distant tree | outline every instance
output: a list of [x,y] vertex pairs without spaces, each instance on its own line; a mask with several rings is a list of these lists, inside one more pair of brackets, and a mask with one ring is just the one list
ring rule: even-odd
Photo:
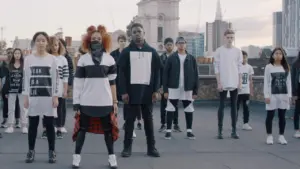
[[5,52],[7,44],[5,41],[0,41],[0,53],[2,56]]

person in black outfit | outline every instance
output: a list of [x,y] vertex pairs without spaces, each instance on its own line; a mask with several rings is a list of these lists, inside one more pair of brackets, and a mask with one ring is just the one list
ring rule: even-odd
[[[114,59],[116,63],[118,62],[120,55],[120,54],[125,47],[127,39],[125,35],[119,35],[117,40],[119,45],[119,48],[111,52],[110,54]],[[119,89],[119,86],[118,75],[116,79],[117,89],[117,95],[118,101],[122,101],[122,97],[118,89]],[[125,122],[126,116],[129,112],[128,111],[128,104],[124,104],[123,107],[123,118]],[[137,122],[137,127],[140,131],[142,127],[141,122],[141,114],[140,112],[137,116],[138,124]],[[123,130],[125,127],[125,123],[123,126]]]
[[[7,127],[8,109],[8,98],[6,97],[4,92],[1,92],[2,99],[3,101],[3,105],[2,109],[3,113],[3,120],[1,124],[1,128],[5,128]],[[3,61],[0,68],[0,75],[1,83],[4,87],[6,79],[6,78],[9,74],[8,65],[6,61]],[[20,128],[21,127],[20,122],[20,109],[18,97],[17,97],[16,101],[15,114],[16,123],[15,126],[16,128]],[[11,58],[13,53],[13,49],[12,48],[8,48],[6,51],[8,58],[8,62]]]
[[300,50],[298,56],[298,57],[294,63],[293,63],[291,71],[292,90],[293,100],[294,105],[295,103],[294,118],[294,128],[295,132],[294,137],[296,138],[300,138],[299,122],[300,110],[300,73]]
[[158,92],[160,87],[160,74],[161,62],[158,54],[155,49],[150,46],[145,42],[144,37],[145,33],[142,25],[138,23],[134,23],[130,28],[132,40],[128,47],[127,47],[122,51],[118,62],[119,72],[119,82],[120,86],[119,90],[124,103],[128,104],[130,113],[126,116],[125,129],[124,148],[122,152],[122,157],[131,157],[134,123],[137,115],[141,110],[147,142],[147,156],[157,157],[161,156],[155,147],[155,141],[153,125],[153,102],[156,101]]
[[[162,84],[163,72],[164,66],[168,58],[173,52],[174,46],[174,42],[172,38],[167,38],[164,40],[164,44],[166,51],[160,57],[162,63],[161,74],[161,82]],[[160,106],[161,118],[161,126],[159,130],[159,132],[164,132],[166,129],[166,113],[167,99],[163,96],[163,92],[161,90],[161,102]],[[175,109],[173,120],[174,128],[173,128],[175,132],[182,132],[179,126],[178,121],[178,107],[175,107],[176,111]]]

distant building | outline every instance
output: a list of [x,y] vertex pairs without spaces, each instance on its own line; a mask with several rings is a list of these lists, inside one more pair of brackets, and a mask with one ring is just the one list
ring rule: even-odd
[[187,42],[187,49],[188,53],[189,53],[196,57],[203,56],[204,56],[204,33],[190,32],[182,31],[184,32],[179,32],[179,36],[180,36],[184,37]]
[[274,12],[273,15],[273,47],[282,47],[282,12]]
[[220,0],[217,1],[217,5],[215,21],[211,23],[206,22],[206,47],[207,55],[211,56],[215,50],[224,44],[224,33],[227,29],[231,29],[232,27],[232,23],[228,22],[222,20],[222,16],[221,5]]
[[240,48],[248,53],[248,58],[259,58],[260,56],[261,47],[256,46],[252,45],[250,45],[248,46]]

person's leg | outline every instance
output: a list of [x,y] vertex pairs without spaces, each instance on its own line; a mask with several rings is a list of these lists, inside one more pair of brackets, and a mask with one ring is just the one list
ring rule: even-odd
[[45,139],[47,138],[47,134],[46,129],[45,120],[43,116],[42,118],[42,122],[43,130],[42,137],[40,138]]
[[[128,104],[126,106],[126,113],[125,126],[124,143],[124,147],[122,153],[122,157],[129,157],[131,156],[132,144],[133,139],[134,123],[138,112],[139,114],[140,110],[140,105],[136,105]],[[144,128],[146,124],[144,122]],[[128,113],[129,112],[131,113]]]
[[1,127],[4,128],[8,127],[7,126],[8,111],[8,99],[3,92],[1,93],[3,104],[2,102],[3,106],[2,104],[3,108],[2,106],[3,120],[2,124],[1,122]]
[[14,110],[15,115],[15,119],[16,119],[15,123],[15,127],[17,128],[21,128],[20,119],[21,115],[20,117],[21,112],[19,104],[19,99],[17,95],[15,103],[15,112]]
[[28,144],[29,150],[27,154],[26,161],[28,163],[32,163],[34,161],[35,155],[35,147],[37,132],[38,127],[39,123],[39,116],[30,116],[29,119],[29,123],[28,140]]
[[286,123],[285,115],[286,113],[286,109],[278,109],[279,126],[279,135],[278,142],[281,144],[287,144],[287,142],[284,136],[285,129]]
[[61,98],[61,102],[62,112],[62,124],[61,122],[62,127],[61,131],[64,133],[68,132],[67,131],[65,127],[66,117],[66,99],[65,98]]
[[24,96],[22,94],[18,94],[19,104],[20,109],[21,107],[20,112],[21,110],[20,114],[22,127],[22,133],[26,134],[27,132],[28,134],[27,122],[28,124],[28,119],[26,115],[25,110],[26,109],[22,108],[24,104]]
[[179,117],[178,110],[178,105],[176,105],[175,110],[173,117],[173,121],[174,127],[173,128],[175,132],[182,132],[182,131],[179,125],[179,121],[178,117],[179,119],[178,115]]
[[114,149],[113,140],[112,129],[111,116],[110,114],[108,115],[100,118],[102,126],[104,133],[105,141],[109,156],[109,159],[108,159],[110,167],[117,167],[117,162],[116,157],[114,153]]
[[159,157],[160,155],[156,148],[155,147],[155,139],[154,135],[153,120],[153,105],[151,104],[145,104],[141,105],[142,116],[144,121],[144,128],[147,141],[147,155],[150,156],[155,157]]
[[160,110],[161,126],[159,130],[159,132],[163,132],[166,128],[166,109],[165,111],[167,103],[167,99],[165,98],[163,94],[161,94]]
[[183,105],[185,114],[186,124],[187,134],[187,138],[191,139],[195,139],[195,137],[192,131],[193,118],[193,114],[194,110],[193,102],[189,100],[182,100]]
[[56,135],[58,139],[62,139],[63,138],[61,130],[62,126],[62,120],[63,116],[62,107],[62,98],[58,98],[58,102],[59,102],[57,109],[57,118],[55,118],[55,122],[57,129]]
[[223,125],[224,111],[226,96],[227,98],[227,91],[221,91],[223,92],[219,92],[220,96],[220,101],[218,111],[218,137],[219,139],[223,139],[223,133],[222,135]]
[[236,118],[237,120],[236,121],[238,122],[239,113],[240,105],[242,102],[242,94],[239,94],[237,100],[237,113]]
[[236,131],[236,125],[237,117],[236,119],[237,111],[237,100],[238,90],[236,89],[232,91],[230,91],[231,110],[231,118],[232,128],[232,132],[231,137],[235,139],[239,139],[239,137]]
[[124,102],[123,107],[123,119],[124,121],[123,128],[125,131],[125,121],[126,123],[127,114],[131,113],[128,111],[130,111],[130,107],[129,104],[125,104]]
[[299,122],[300,110],[300,100],[299,100],[300,98],[296,100],[294,114],[293,123],[294,121],[294,128],[295,132],[294,137],[299,138],[300,138]]
[[141,109],[140,111],[137,115],[137,121],[138,121],[137,125],[137,129],[140,130],[142,129],[141,120],[142,119],[141,114]]
[[165,137],[165,139],[171,139],[172,126],[174,115],[175,110],[176,112],[177,103],[178,105],[178,100],[176,99],[169,99],[167,102],[166,113],[167,111],[167,127]]
[[14,117],[15,107],[16,107],[15,104],[17,95],[13,93],[10,93],[8,96],[8,119],[7,124],[8,122],[8,128],[4,131],[7,133],[13,133],[14,131],[14,127],[15,115]]
[[252,130],[252,128],[249,124],[249,118],[250,112],[249,110],[250,96],[249,94],[244,94],[243,103],[243,120],[244,126],[243,124],[243,129],[248,130]]
[[45,123],[47,135],[49,151],[49,163],[54,163],[56,162],[55,145],[55,134],[54,121],[54,117],[46,116],[44,116]]
[[269,110],[268,109],[266,118],[265,122],[267,137],[266,143],[269,144],[273,144],[272,128],[272,124],[275,113],[275,110]]

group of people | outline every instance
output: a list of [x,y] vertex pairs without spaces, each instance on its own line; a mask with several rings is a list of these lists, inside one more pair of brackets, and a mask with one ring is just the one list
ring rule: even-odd
[[[198,72],[196,58],[186,51],[186,40],[182,37],[177,37],[175,43],[172,38],[166,38],[164,42],[166,52],[159,56],[155,49],[148,44],[144,38],[145,33],[142,24],[135,23],[130,27],[131,35],[130,44],[126,47],[127,38],[123,34],[118,37],[119,48],[109,53],[111,46],[111,37],[104,26],[90,26],[83,40],[83,44],[79,50],[80,54],[79,58],[76,62],[76,69],[73,81],[73,69],[69,62],[64,42],[54,37],[50,37],[44,32],[37,32],[32,38],[36,51],[24,59],[20,49],[14,49],[7,70],[6,81],[2,91],[3,99],[8,98],[8,118],[6,114],[2,126],[8,125],[6,133],[13,133],[14,125],[19,126],[19,121],[14,122],[14,111],[21,111],[20,115],[22,120],[23,133],[28,133],[28,143],[29,149],[26,159],[27,164],[35,161],[35,144],[40,116],[43,116],[44,136],[48,138],[49,148],[49,163],[56,163],[55,144],[55,138],[62,138],[62,133],[66,131],[64,127],[65,121],[65,100],[67,96],[68,86],[73,85],[73,108],[76,113],[73,137],[75,144],[72,167],[79,168],[81,160],[81,152],[87,132],[103,134],[108,153],[108,160],[110,168],[117,168],[117,161],[114,149],[114,142],[119,138],[119,130],[116,115],[118,111],[119,102],[123,102],[124,126],[125,133],[121,157],[131,157],[134,134],[135,121],[138,120],[137,128],[142,129],[141,121],[142,117],[146,137],[147,149],[147,155],[153,157],[160,157],[160,152],[156,149],[153,124],[153,104],[161,94],[161,123],[160,132],[165,132],[165,139],[172,139],[172,131],[182,132],[178,122],[178,101],[181,100],[184,110],[186,125],[186,137],[191,140],[196,138],[192,129],[194,108],[193,103],[198,94]],[[218,89],[220,96],[220,103],[218,113],[218,139],[223,139],[223,122],[225,102],[229,90],[230,95],[232,138],[239,139],[236,127],[240,103],[243,107],[243,130],[253,130],[249,123],[249,101],[253,91],[252,77],[254,73],[253,68],[247,62],[247,53],[233,46],[234,34],[233,30],[227,30],[224,34],[226,44],[217,49],[214,56],[214,65]],[[276,110],[278,110],[279,124],[279,136],[278,140],[280,144],[288,144],[284,137],[285,123],[285,111],[289,109],[292,100],[296,101],[295,119],[295,137],[300,137],[299,126],[299,90],[300,55],[290,71],[285,52],[282,48],[275,48],[270,57],[270,63],[265,67],[264,84],[264,92],[267,114],[266,118],[267,144],[273,144],[272,129],[272,121]],[[29,125],[27,130],[27,116],[29,121]],[[176,52],[173,51],[176,44]]]

